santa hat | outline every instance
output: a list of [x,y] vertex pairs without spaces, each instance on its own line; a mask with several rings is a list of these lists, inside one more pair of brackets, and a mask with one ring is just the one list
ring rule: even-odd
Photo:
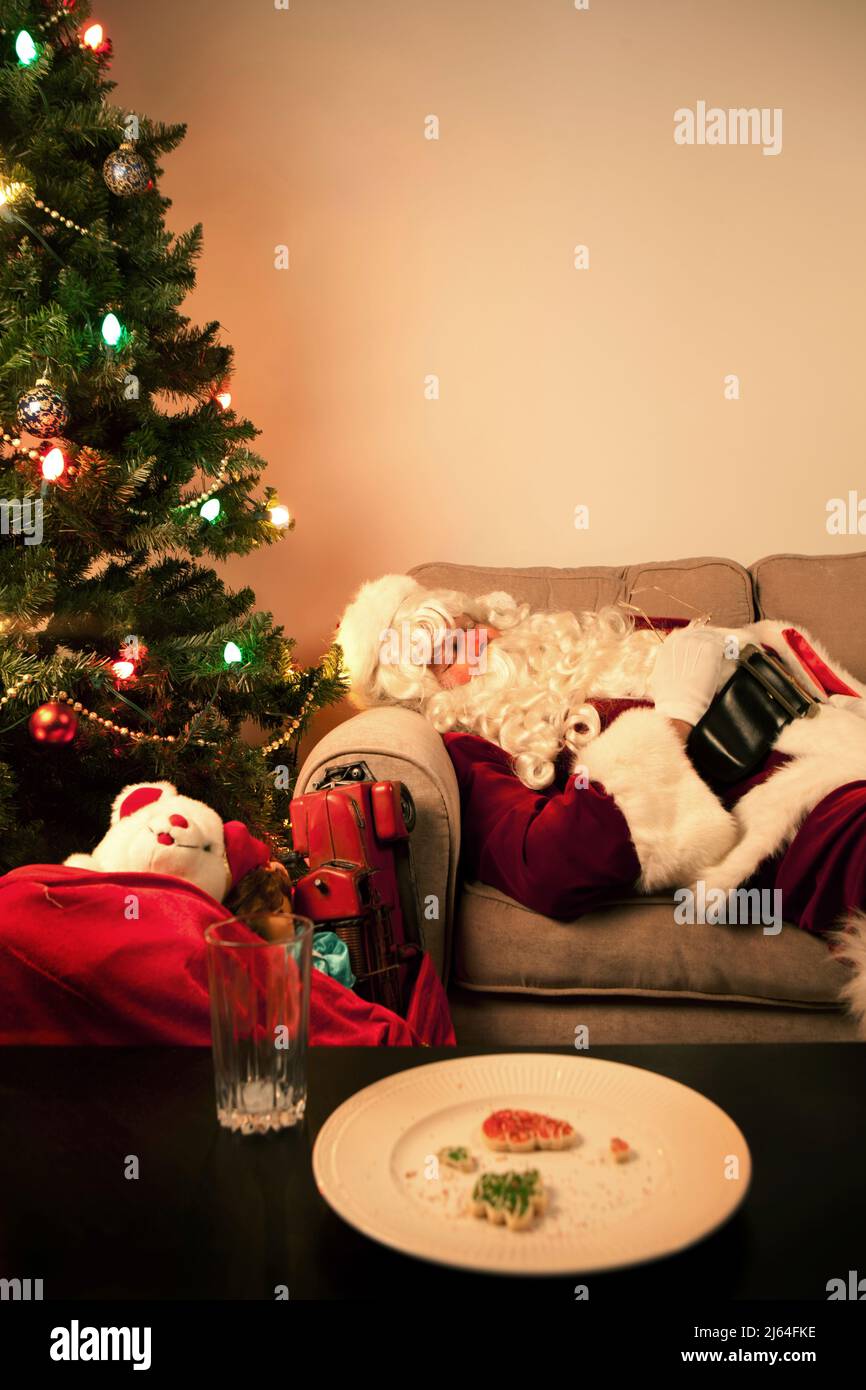
[[223,829],[226,856],[231,876],[231,887],[235,887],[246,874],[269,863],[271,856],[266,844],[253,836],[245,825],[239,821],[225,822]]
[[396,613],[405,600],[416,592],[420,598],[424,591],[417,581],[407,575],[389,574],[377,580],[363,584],[343,613],[335,637],[343,652],[344,663],[350,679],[350,697],[358,707],[364,708],[376,702],[374,681],[378,663],[383,633],[393,625]]

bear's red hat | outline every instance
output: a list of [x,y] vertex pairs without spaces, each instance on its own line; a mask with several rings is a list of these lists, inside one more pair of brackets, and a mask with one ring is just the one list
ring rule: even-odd
[[224,828],[225,850],[231,876],[231,886],[236,887],[242,878],[253,869],[264,866],[270,861],[271,855],[267,845],[252,835],[244,823],[238,821],[225,822]]

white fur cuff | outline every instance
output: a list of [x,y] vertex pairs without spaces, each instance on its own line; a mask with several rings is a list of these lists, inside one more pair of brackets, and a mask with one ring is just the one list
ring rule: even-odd
[[666,718],[654,710],[638,709],[622,713],[606,731],[590,742],[575,759],[575,769],[585,768],[591,781],[600,782],[624,814],[642,868],[637,887],[646,893],[690,883],[702,865],[715,862],[729,851],[737,838],[736,823],[695,771],[676,732]]
[[840,955],[851,967],[850,977],[840,992],[840,996],[847,1005],[857,1024],[859,1037],[866,1041],[866,913],[854,910],[843,919],[841,925],[846,929],[833,934],[831,938]]

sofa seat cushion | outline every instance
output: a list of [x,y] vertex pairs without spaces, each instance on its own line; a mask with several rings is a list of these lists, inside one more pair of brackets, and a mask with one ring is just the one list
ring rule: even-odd
[[777,935],[764,935],[761,925],[681,925],[675,921],[672,897],[634,897],[590,913],[573,922],[561,922],[534,913],[497,890],[477,882],[464,885],[457,911],[454,982],[473,990],[549,996],[602,994],[704,999],[818,1008],[838,1007],[837,995],[848,973],[831,955],[823,940],[787,923]]

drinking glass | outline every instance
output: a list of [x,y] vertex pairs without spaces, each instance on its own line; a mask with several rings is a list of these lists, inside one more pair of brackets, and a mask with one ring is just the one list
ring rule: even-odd
[[243,1134],[261,1134],[293,1126],[303,1119],[307,1095],[306,1054],[309,1019],[310,975],[314,925],[309,919],[291,914],[263,914],[259,917],[234,917],[206,928],[206,935],[217,1114],[220,1125]]

